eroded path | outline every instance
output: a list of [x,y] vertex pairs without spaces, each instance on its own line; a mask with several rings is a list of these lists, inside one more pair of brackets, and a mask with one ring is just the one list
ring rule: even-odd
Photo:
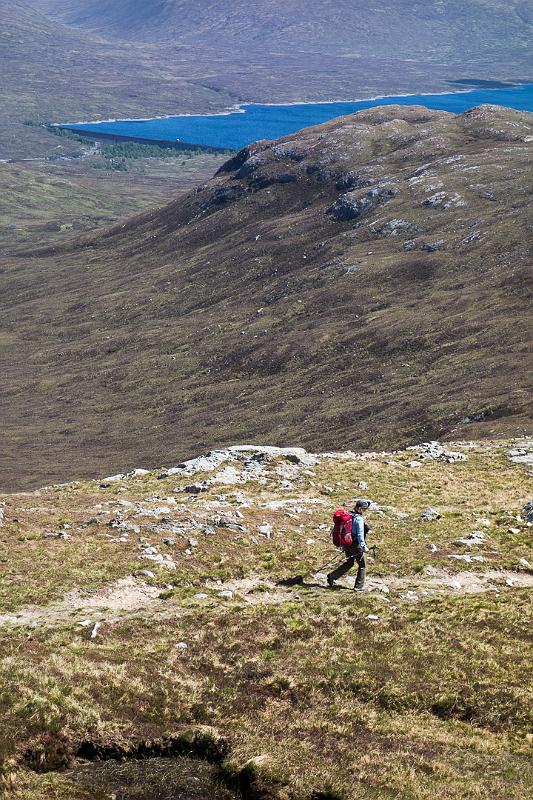
[[[83,592],[75,589],[67,593],[60,601],[43,606],[28,606],[16,611],[0,615],[0,626],[37,627],[57,627],[72,624],[94,629],[94,625],[103,621],[112,624],[133,616],[171,616],[176,614],[176,603],[169,604],[160,588],[132,576],[111,583],[93,592]],[[404,577],[390,575],[367,578],[367,595],[399,603],[416,603],[433,596],[459,596],[488,592],[498,593],[523,588],[533,588],[533,573],[491,570],[482,573],[466,571],[453,574],[437,568],[427,567],[423,574]],[[307,593],[344,591],[352,593],[354,577],[346,577],[332,589],[327,588],[325,573],[317,573],[304,580],[298,576],[280,583],[257,576],[223,582],[207,581],[204,589],[199,589],[191,600],[199,605],[212,602],[234,602],[246,605],[279,605],[286,602],[304,601]]]

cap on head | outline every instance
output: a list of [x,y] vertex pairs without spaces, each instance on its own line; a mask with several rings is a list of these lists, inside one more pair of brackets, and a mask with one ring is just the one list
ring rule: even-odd
[[361,499],[357,499],[355,503],[355,507],[358,508],[368,509],[370,506],[370,502],[366,500]]

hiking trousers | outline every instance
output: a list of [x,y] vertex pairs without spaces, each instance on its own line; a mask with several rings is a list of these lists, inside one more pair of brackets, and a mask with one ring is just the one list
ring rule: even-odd
[[346,561],[329,574],[328,578],[334,581],[341,577],[353,567],[357,561],[358,569],[355,584],[355,589],[362,589],[364,585],[366,574],[366,566],[365,553],[356,545],[351,545],[343,549],[346,557]]

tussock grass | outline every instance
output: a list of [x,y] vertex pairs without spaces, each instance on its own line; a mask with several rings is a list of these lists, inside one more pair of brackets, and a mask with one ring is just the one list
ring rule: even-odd
[[[104,489],[89,481],[6,498],[6,524],[0,535],[4,554],[3,606],[20,611],[30,600],[51,610],[34,628],[0,625],[0,711],[4,787],[15,781],[17,799],[85,797],[83,786],[72,789],[66,775],[27,773],[25,762],[48,770],[70,761],[83,741],[102,748],[125,748],[197,726],[212,726],[229,743],[222,769],[227,782],[250,796],[287,800],[385,798],[501,800],[528,798],[533,784],[530,760],[532,718],[528,655],[531,639],[530,592],[496,581],[496,589],[477,594],[420,593],[430,567],[450,576],[464,568],[448,558],[456,539],[489,519],[483,563],[467,564],[472,572],[515,565],[530,554],[530,528],[516,518],[528,494],[528,472],[504,458],[508,442],[467,447],[468,461],[451,464],[428,462],[416,470],[408,467],[412,452],[372,456],[363,461],[322,461],[315,469],[300,472],[290,493],[280,491],[279,458],[266,466],[264,485],[250,482],[236,489],[214,485],[196,499],[178,491],[188,477],[126,479]],[[369,573],[390,580],[399,576],[419,587],[418,602],[405,601],[401,592],[360,594],[322,589],[313,578],[307,584],[276,588],[271,579],[311,571],[328,556],[330,510],[351,498],[360,479],[369,483],[365,494],[385,508],[371,516],[380,559],[370,563]],[[101,626],[95,638],[77,622],[95,613],[83,607],[83,592],[108,586],[137,566],[153,569],[155,577],[145,581],[161,590],[157,604],[129,612],[100,610]],[[173,573],[139,559],[138,535],[131,534],[127,543],[112,543],[106,520],[118,516],[141,523],[142,535],[177,561]],[[169,516],[187,532],[165,547],[159,519],[143,518],[117,500],[147,506],[164,504],[172,492],[176,499]],[[240,503],[244,532],[223,527],[208,535],[186,525],[233,512]],[[249,603],[238,588],[230,599],[218,598],[217,587],[238,586],[241,579],[250,583]],[[57,601],[76,586],[82,606],[57,612]],[[431,503],[444,516],[435,523],[422,523],[418,516]],[[42,538],[42,532],[69,524],[70,540]],[[291,495],[295,502],[279,509],[264,508],[266,503]],[[269,521],[274,533],[270,539],[258,535],[257,525]],[[99,524],[81,526],[100,511]],[[437,542],[438,552],[429,551],[427,542]],[[305,501],[325,498],[326,506]]]

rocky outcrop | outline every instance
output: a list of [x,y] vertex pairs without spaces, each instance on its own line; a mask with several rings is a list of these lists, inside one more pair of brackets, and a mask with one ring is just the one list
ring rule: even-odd
[[347,221],[356,220],[369,214],[377,207],[388,202],[398,195],[399,191],[397,187],[390,185],[372,188],[368,191],[363,193],[356,191],[348,192],[339,197],[334,204],[327,209],[327,213],[331,215],[336,221]]
[[399,218],[395,218],[375,226],[370,229],[374,236],[387,238],[402,235],[410,235],[414,236],[422,232],[420,228],[415,222]]

